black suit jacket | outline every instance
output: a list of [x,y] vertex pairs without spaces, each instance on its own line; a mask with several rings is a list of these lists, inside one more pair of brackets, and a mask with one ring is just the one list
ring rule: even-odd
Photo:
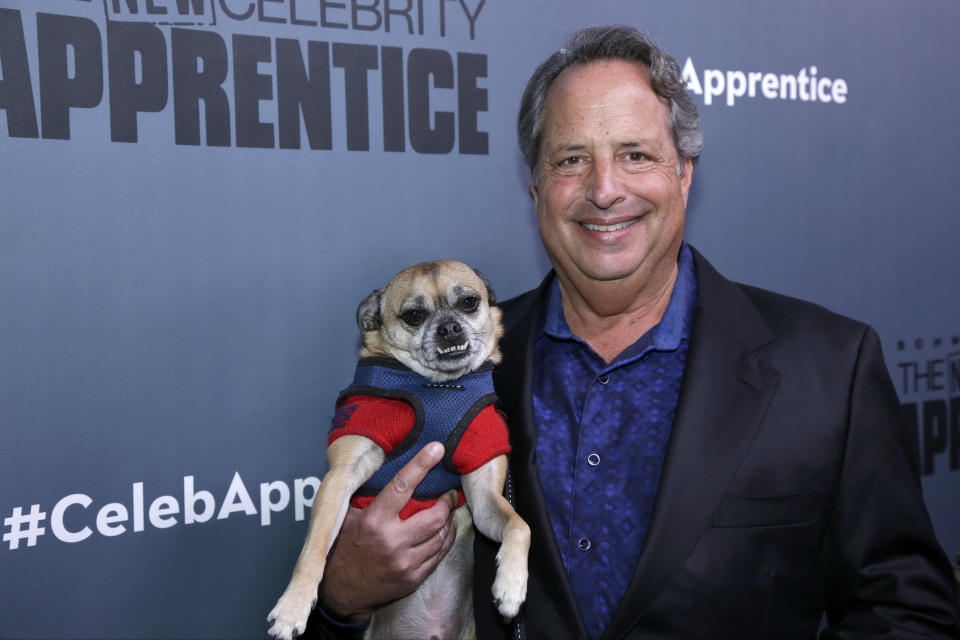
[[[725,280],[695,251],[700,296],[683,383],[648,536],[632,581],[603,638],[815,638],[825,610],[830,622],[822,638],[869,638],[960,637],[956,588],[948,561],[936,540],[921,498],[915,436],[905,428],[874,330],[807,303]],[[587,638],[550,526],[538,476],[531,390],[532,339],[545,302],[546,284],[505,304],[504,361],[495,373],[495,384],[511,429],[510,483],[516,508],[532,529],[528,596],[520,620],[524,638]],[[479,535],[476,547],[475,605],[479,638],[516,637],[516,626],[503,624],[490,599],[497,545]]]

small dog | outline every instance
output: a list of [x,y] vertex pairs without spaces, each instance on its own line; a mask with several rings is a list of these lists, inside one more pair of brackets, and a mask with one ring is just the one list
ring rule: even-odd
[[[458,506],[453,515],[457,524],[456,540],[444,559],[415,593],[375,611],[366,638],[471,638],[475,635],[472,610],[472,556],[473,524],[486,536],[501,543],[492,595],[501,614],[508,619],[516,615],[526,595],[530,530],[502,495],[507,469],[506,426],[493,406],[491,367],[500,360],[501,313],[487,279],[460,261],[435,261],[408,267],[362,302],[357,311],[357,322],[364,338],[353,386],[341,393],[328,447],[329,469],[314,499],[308,535],[286,590],[268,616],[271,637],[288,640],[304,632],[324,571],[326,557],[339,531],[353,495],[356,506],[369,502],[399,468],[430,440],[445,441],[446,456],[418,487],[405,511],[420,501],[424,508],[459,483],[469,511]],[[376,432],[363,418],[388,425],[387,433]]]

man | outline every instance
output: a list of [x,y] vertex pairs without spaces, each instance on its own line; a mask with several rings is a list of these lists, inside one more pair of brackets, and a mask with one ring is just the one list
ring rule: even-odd
[[[505,312],[504,361],[494,376],[514,444],[508,492],[532,531],[529,594],[519,621],[504,625],[489,599],[496,546],[477,538],[475,608],[479,638],[815,638],[825,612],[824,638],[960,637],[957,595],[947,560],[937,543],[921,498],[914,446],[899,418],[898,402],[883,363],[878,338],[870,328],[803,302],[727,281],[683,240],[685,208],[700,144],[699,123],[676,62],[632,29],[595,27],[578,33],[534,73],[524,95],[519,120],[520,144],[531,170],[531,188],[542,240],[555,270],[538,289],[501,305]],[[393,505],[432,461],[427,454],[381,500],[373,515],[350,514],[320,590],[325,610],[364,618],[372,606],[403,594],[444,552],[449,504],[436,506],[430,522],[401,530],[392,516]],[[389,550],[371,520],[405,538]],[[363,577],[348,567],[359,549],[366,559]]]

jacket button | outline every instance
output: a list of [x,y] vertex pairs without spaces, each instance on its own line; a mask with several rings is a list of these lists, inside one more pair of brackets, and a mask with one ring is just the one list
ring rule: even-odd
[[582,551],[586,551],[590,549],[591,545],[591,541],[587,538],[581,538],[578,542],[578,548]]
[[609,382],[609,377],[607,374],[603,374],[598,377],[598,382],[599,380],[600,384],[605,385]]
[[587,456],[587,461],[590,466],[595,467],[600,464],[600,456],[596,453],[592,453]]

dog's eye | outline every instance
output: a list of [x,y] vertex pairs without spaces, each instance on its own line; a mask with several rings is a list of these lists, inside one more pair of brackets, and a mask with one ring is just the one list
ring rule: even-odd
[[420,309],[409,309],[400,314],[400,318],[407,324],[413,326],[421,324],[426,319],[426,313]]
[[472,312],[477,310],[479,306],[480,302],[479,297],[475,296],[469,296],[464,298],[459,301],[459,305],[460,309],[466,312]]

